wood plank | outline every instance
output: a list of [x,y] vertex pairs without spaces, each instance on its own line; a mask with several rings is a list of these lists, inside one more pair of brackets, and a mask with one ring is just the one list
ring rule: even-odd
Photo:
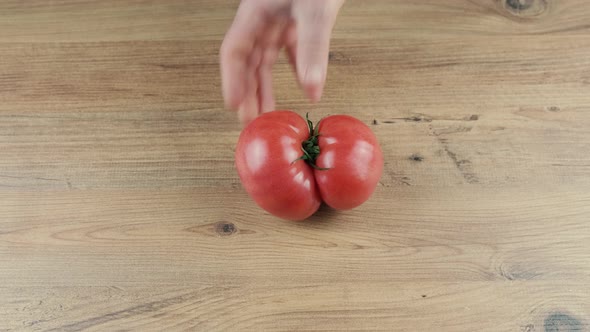
[[466,331],[477,327],[478,331],[563,331],[585,331],[589,326],[583,315],[588,312],[588,289],[582,281],[561,285],[539,281],[530,282],[500,281],[501,282],[423,283],[410,282],[310,284],[296,287],[289,283],[278,289],[271,285],[250,283],[238,284],[231,283],[197,287],[172,286],[152,288],[130,287],[38,287],[11,289],[0,288],[0,309],[13,317],[15,331],[39,330],[58,331],[78,331],[131,330],[152,331],[163,330],[234,331],[254,330],[291,331],[398,331],[433,330]]
[[519,189],[480,190],[467,186],[450,190],[426,191],[413,187],[401,187],[398,191],[381,186],[374,198],[358,209],[347,212],[323,211],[309,222],[299,223],[280,221],[257,208],[242,191],[198,190],[122,190],[11,191],[0,192],[1,230],[1,280],[10,280],[13,286],[68,286],[142,285],[207,284],[216,281],[279,284],[285,279],[295,283],[354,281],[361,283],[396,281],[491,281],[508,279],[574,281],[590,276],[588,232],[590,225],[579,222],[590,217],[590,196],[585,187],[575,191]]
[[[219,1],[204,0],[194,1],[175,0],[163,2],[139,0],[128,1],[104,0],[67,1],[63,0],[49,2],[40,0],[28,1],[11,0],[0,3],[0,42],[48,42],[111,41],[144,40],[220,40],[230,24],[238,2],[229,0]],[[590,32],[589,17],[590,11],[585,0],[569,0],[563,1],[549,0],[527,1],[528,6],[517,6],[515,1],[463,0],[425,0],[418,2],[399,0],[374,0],[370,1],[349,1],[344,5],[335,30],[335,38],[341,38],[366,40],[367,38],[396,40],[400,35],[452,35],[456,36],[473,35],[483,36],[498,35],[508,40],[515,35],[565,35],[588,36]]]

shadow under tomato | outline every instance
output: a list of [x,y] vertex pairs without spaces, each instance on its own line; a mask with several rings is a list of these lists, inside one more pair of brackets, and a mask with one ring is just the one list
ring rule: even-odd
[[324,223],[333,221],[337,221],[342,214],[337,210],[332,208],[325,204],[322,204],[318,210],[318,211],[308,218],[300,223],[305,224],[311,224]]

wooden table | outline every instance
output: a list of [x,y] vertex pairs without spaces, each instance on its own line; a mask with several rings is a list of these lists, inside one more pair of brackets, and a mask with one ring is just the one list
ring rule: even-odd
[[280,221],[259,209],[244,192],[234,168],[233,151],[240,129],[234,113],[222,110],[218,61],[220,41],[233,16],[238,1],[25,1],[9,0],[0,2],[0,331],[129,331],[330,331],[590,331],[590,3],[586,0],[499,0],[349,1],[343,8],[334,33],[327,86],[323,102],[312,106],[304,100],[283,57],[274,72],[279,107],[311,112],[314,119],[334,113],[352,114],[371,126],[382,144],[386,162],[382,180],[370,202],[350,212],[323,210],[306,223]]

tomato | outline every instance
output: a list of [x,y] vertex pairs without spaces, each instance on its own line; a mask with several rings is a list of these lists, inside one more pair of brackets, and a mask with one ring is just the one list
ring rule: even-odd
[[274,111],[260,116],[249,124],[241,133],[235,153],[237,171],[245,189],[259,206],[270,213],[283,219],[302,220],[307,218],[317,211],[322,201],[336,209],[352,209],[364,203],[373,193],[381,176],[383,167],[383,156],[376,138],[369,128],[359,120],[349,116],[339,115],[326,117],[313,129],[313,124],[291,111]]

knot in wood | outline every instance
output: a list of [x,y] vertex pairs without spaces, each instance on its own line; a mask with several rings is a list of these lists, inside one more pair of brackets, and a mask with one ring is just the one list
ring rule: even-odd
[[510,14],[520,17],[526,18],[535,17],[540,15],[546,11],[548,6],[547,0],[502,0],[503,6]]
[[547,316],[544,322],[544,327],[546,332],[572,331],[584,331],[586,326],[581,321],[574,317],[568,314],[561,312],[557,312]]
[[420,162],[424,160],[424,157],[421,155],[416,153],[414,154],[413,154],[408,158],[413,161]]
[[229,236],[237,232],[237,228],[236,227],[233,223],[229,222],[229,223],[224,222],[220,222],[215,225],[215,231],[218,235],[223,236]]

